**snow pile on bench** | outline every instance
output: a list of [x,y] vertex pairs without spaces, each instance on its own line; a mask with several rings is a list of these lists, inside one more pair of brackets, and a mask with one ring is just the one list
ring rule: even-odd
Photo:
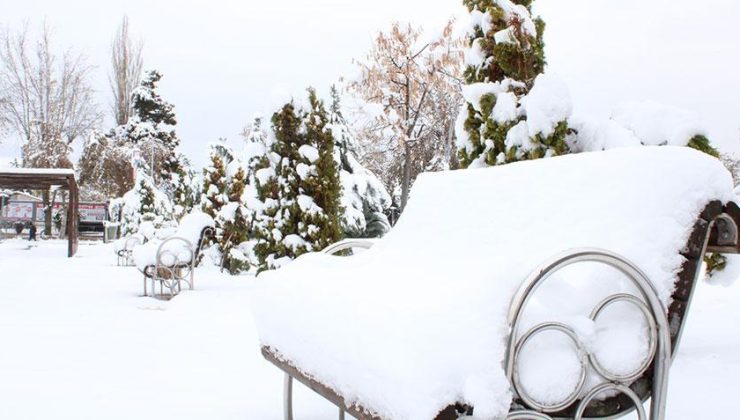
[[[168,266],[172,266],[190,263],[192,255],[190,251],[194,252],[200,241],[203,230],[208,227],[214,227],[216,222],[208,215],[198,210],[196,210],[183,217],[175,233],[170,236],[186,239],[192,245],[193,249],[189,250],[185,248],[185,244],[181,241],[176,241],[168,243],[166,251],[168,251],[162,262]],[[156,264],[157,254],[160,244],[164,241],[156,240],[151,240],[146,244],[135,248],[133,252],[133,257],[138,269],[142,271],[147,267]]]
[[[508,412],[512,395],[502,367],[507,330],[506,317],[512,295],[524,279],[548,258],[572,248],[596,247],[614,251],[635,262],[652,280],[662,300],[667,306],[684,257],[679,256],[701,211],[711,200],[734,200],[731,177],[718,160],[690,149],[669,146],[628,148],[510,164],[502,167],[421,175],[415,183],[409,204],[397,226],[371,250],[347,259],[311,253],[278,271],[261,274],[254,297],[255,314],[262,342],[305,373],[334,389],[349,401],[374,409],[384,419],[430,419],[451,403],[462,402],[474,405],[476,418],[498,418]],[[591,263],[576,265],[541,288],[528,309],[526,323],[533,325],[545,320],[568,322],[608,369],[629,372],[641,362],[640,353],[646,346],[641,320],[633,308],[614,306],[595,325],[587,318],[592,308],[607,295],[631,290],[619,274],[602,265]],[[521,373],[525,386],[540,402],[554,401],[572,391],[579,363],[566,339],[557,336],[537,338],[522,356]],[[603,335],[601,322],[609,323],[616,333]]]

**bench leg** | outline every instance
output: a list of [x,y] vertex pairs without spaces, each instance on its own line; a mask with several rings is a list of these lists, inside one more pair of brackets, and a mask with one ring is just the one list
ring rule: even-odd
[[[284,420],[293,420],[293,379],[290,375],[286,373],[284,379],[284,395],[283,404],[284,416]],[[339,420],[345,420],[345,412],[343,408],[339,406]]]
[[293,420],[292,394],[293,386],[293,379],[290,375],[286,373],[284,380],[284,399],[283,403],[284,415],[284,420]]

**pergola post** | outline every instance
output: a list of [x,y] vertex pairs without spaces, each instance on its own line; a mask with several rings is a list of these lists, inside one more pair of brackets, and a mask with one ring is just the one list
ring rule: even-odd
[[[38,190],[49,191],[52,186],[56,186],[69,191],[69,201],[67,217],[68,257],[72,257],[76,254],[78,247],[78,230],[79,196],[78,187],[76,183],[74,170],[68,169],[13,168],[11,169],[0,170],[0,187],[18,190]],[[48,207],[43,210],[48,211]]]
[[68,257],[72,257],[76,254],[78,246],[78,231],[79,197],[77,185],[74,176],[68,177],[69,205],[68,203],[67,225],[68,249]]

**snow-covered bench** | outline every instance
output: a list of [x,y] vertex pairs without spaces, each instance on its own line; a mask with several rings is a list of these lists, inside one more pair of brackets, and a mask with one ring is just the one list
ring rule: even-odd
[[141,235],[135,234],[119,239],[114,242],[114,251],[117,257],[117,266],[131,266],[135,264],[132,257],[133,249],[139,245],[143,244],[144,240]]
[[[285,420],[292,419],[292,377],[339,406],[341,419],[345,411],[360,419],[455,419],[467,413],[481,419],[618,418],[636,409],[641,419],[664,420],[669,369],[677,348],[705,252],[738,253],[739,207],[735,204],[730,175],[717,160],[687,148],[645,147],[559,157],[492,168],[422,175],[416,182],[407,208],[393,231],[367,251],[345,259],[310,253],[278,271],[262,273],[252,299],[265,357],[289,375],[285,385]],[[649,418],[642,404],[652,397]]]
[[142,222],[137,232],[118,239],[113,244],[114,251],[117,256],[118,266],[134,266],[135,262],[133,256],[134,249],[149,242],[150,240],[159,238],[157,229],[152,222]]
[[[146,244],[135,248],[133,255],[137,268],[144,274],[144,296],[148,296],[147,283],[151,282],[151,295],[157,297],[170,298],[182,291],[182,282],[186,283],[191,291],[194,287],[194,272],[206,238],[215,234],[215,223],[211,217],[199,211],[195,211],[183,218],[176,231],[163,240],[152,240]],[[159,284],[160,292],[156,294],[156,284]]]

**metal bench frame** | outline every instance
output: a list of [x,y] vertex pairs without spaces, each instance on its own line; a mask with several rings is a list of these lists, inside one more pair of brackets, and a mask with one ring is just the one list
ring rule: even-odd
[[124,243],[124,249],[117,251],[117,265],[120,266],[126,266],[126,267],[135,265],[132,257],[133,249],[137,246],[142,244],[141,238],[137,236],[131,236],[127,237]]
[[[215,233],[215,229],[211,227],[206,227],[202,231],[196,247],[187,239],[175,236],[167,239],[158,246],[155,264],[145,267],[143,271],[144,279],[143,278],[144,296],[148,296],[147,281],[151,281],[151,296],[166,299],[171,299],[182,291],[182,283],[186,283],[189,290],[194,290],[194,272],[199,260],[200,253],[207,237]],[[183,246],[179,248],[177,254],[168,246],[178,242]],[[171,264],[166,261],[185,261],[181,263]],[[156,286],[158,282],[160,293],[156,295]],[[187,252],[187,258],[181,257],[182,252]]]
[[[702,274],[704,254],[713,252],[735,254],[740,253],[738,229],[740,225],[740,208],[736,203],[723,204],[717,201],[709,204],[701,214],[682,253],[685,261],[677,277],[676,287],[669,308],[663,306],[652,284],[641,270],[628,260],[607,250],[591,249],[580,249],[568,251],[549,260],[527,278],[522,284],[511,302],[508,320],[510,328],[504,368],[515,395],[507,420],[616,419],[636,410],[639,420],[665,420],[665,414],[669,370],[681,337],[696,284]],[[619,270],[634,284],[638,291],[637,295],[620,293],[606,298],[592,310],[591,319],[595,321],[608,306],[619,302],[628,303],[639,309],[647,321],[649,333],[649,347],[643,363],[634,373],[619,375],[609,371],[600,364],[596,355],[587,353],[571,326],[554,322],[540,324],[521,334],[519,330],[521,316],[534,292],[554,273],[570,265],[582,262],[595,262],[605,264]],[[530,397],[519,379],[518,370],[519,355],[532,338],[546,331],[556,331],[571,339],[582,366],[578,387],[566,400],[550,405],[543,404]],[[265,358],[285,372],[284,391],[284,420],[293,420],[292,395],[292,382],[296,379],[339,407],[339,419],[343,420],[346,412],[361,420],[382,420],[368,407],[347,403],[337,391],[320,383],[281,356],[279,350],[263,346],[262,353]],[[473,414],[474,407],[456,403],[440,412],[433,420],[453,420],[464,414]],[[334,254],[347,248],[372,246],[372,242],[347,242],[347,247],[341,243],[326,249],[327,253]],[[607,382],[590,389],[584,389],[588,371],[594,371]],[[650,413],[646,413],[643,404],[652,397]],[[617,395],[601,400],[596,398],[609,391]]]

